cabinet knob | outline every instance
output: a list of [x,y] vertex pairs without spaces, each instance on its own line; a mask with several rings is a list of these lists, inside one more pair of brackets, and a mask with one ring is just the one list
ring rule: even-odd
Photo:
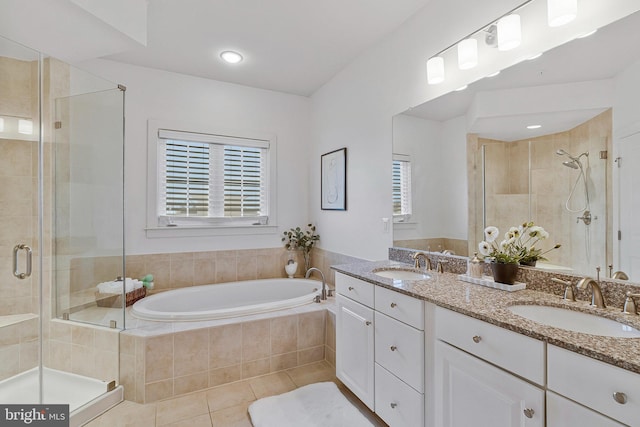
[[482,339],[481,336],[475,335],[477,336],[473,336],[473,338],[472,338],[475,343],[479,343]]
[[353,287],[349,286],[348,289],[349,291],[353,291],[355,289]]
[[621,392],[614,392],[613,394],[613,398],[617,403],[622,404],[626,404],[627,400],[627,397],[625,393]]
[[390,304],[391,308],[394,308],[398,305],[396,303],[392,303]]
[[371,321],[367,321],[364,323],[368,326],[371,325]]
[[397,403],[390,403],[390,407],[393,409],[395,409],[397,407]]
[[524,415],[528,418],[532,419],[535,412],[533,409],[527,408],[523,410]]
[[392,351],[396,351],[397,349],[397,347],[392,345],[391,347],[390,345],[390,350]]

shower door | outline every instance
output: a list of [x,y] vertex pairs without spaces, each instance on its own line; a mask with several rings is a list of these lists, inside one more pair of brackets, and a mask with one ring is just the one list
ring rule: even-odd
[[[123,194],[123,163],[124,89],[92,76],[91,83],[83,91],[102,86],[112,86],[107,89],[57,98],[55,104],[54,209],[55,295],[55,317],[120,329],[124,327],[124,309],[121,296],[101,294],[97,293],[97,284],[111,282],[124,275]],[[80,71],[72,69],[71,76],[76,78]],[[85,77],[81,81],[86,84],[89,78]]]
[[[37,381],[41,355],[41,268],[40,257],[42,247],[40,237],[42,206],[38,182],[41,160],[41,145],[39,141],[40,118],[39,103],[39,53],[0,37],[0,361],[0,402],[9,402],[22,389],[12,386],[28,377]],[[24,398],[38,400],[38,386],[28,389]]]

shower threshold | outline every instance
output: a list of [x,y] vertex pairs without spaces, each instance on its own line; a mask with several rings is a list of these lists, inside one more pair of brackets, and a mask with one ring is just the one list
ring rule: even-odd
[[[48,368],[43,368],[43,394],[44,404],[69,404],[70,416],[70,427],[80,426],[119,403],[123,400],[123,386],[118,386],[114,390],[107,392],[107,383],[99,380]],[[39,379],[38,368],[33,368],[10,378],[0,381],[0,402],[7,404],[35,404],[39,403],[38,383]]]

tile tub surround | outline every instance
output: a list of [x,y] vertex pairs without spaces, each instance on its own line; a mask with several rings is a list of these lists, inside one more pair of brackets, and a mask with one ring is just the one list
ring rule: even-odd
[[120,333],[120,382],[125,388],[125,399],[141,403],[148,403],[232,382],[293,368],[315,362],[325,360],[326,349],[331,348],[329,360],[335,359],[335,331],[327,333],[327,325],[334,327],[335,323],[327,319],[327,310],[333,310],[334,300],[332,298],[321,304],[309,304],[291,309],[229,319],[222,319],[203,322],[151,322],[127,318],[127,324],[133,327]]
[[389,289],[412,296],[478,319],[557,346],[561,347],[633,372],[640,373],[640,338],[614,338],[578,333],[539,324],[511,313],[508,309],[509,305],[522,304],[536,304],[557,306],[591,313],[619,321],[634,327],[640,330],[640,316],[622,315],[620,307],[616,307],[612,304],[605,309],[591,308],[586,301],[569,302],[562,300],[560,296],[554,293],[545,292],[546,288],[535,289],[534,283],[528,284],[527,289],[515,292],[507,292],[459,281],[456,273],[433,273],[432,278],[426,280],[397,282],[375,275],[372,271],[377,268],[389,267],[406,268],[412,266],[396,261],[379,261],[333,266],[334,270]]
[[[148,274],[154,275],[154,292],[193,286],[249,280],[287,277],[284,267],[289,254],[283,247],[274,248],[193,252],[164,253],[126,256],[126,277],[141,278]],[[70,296],[68,306],[69,311],[73,312],[95,304],[95,286],[101,282],[114,280],[116,276],[121,275],[122,266],[120,257],[78,257],[68,260],[68,270],[65,275],[69,282]],[[325,276],[327,283],[333,287],[334,279],[330,265],[357,262],[363,260],[323,250],[315,247],[312,252],[311,265],[321,269]],[[295,277],[303,277],[304,262],[302,254],[299,250],[296,254],[299,266]],[[314,274],[313,278],[320,278]]]

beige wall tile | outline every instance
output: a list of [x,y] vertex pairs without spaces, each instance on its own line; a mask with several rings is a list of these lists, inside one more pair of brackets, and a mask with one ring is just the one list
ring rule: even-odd
[[193,285],[206,285],[215,283],[215,261],[206,257],[205,259],[194,259],[193,263],[194,265],[193,281]]
[[267,374],[271,372],[270,366],[270,359],[268,356],[267,358],[254,360],[245,362],[242,363],[242,378],[245,379]]
[[194,280],[194,262],[192,253],[176,253],[170,255],[170,279],[171,287],[175,288],[176,287],[193,286]]
[[118,330],[104,329],[95,329],[94,334],[94,345],[97,350],[114,351],[118,352],[119,346],[120,334]]
[[208,388],[209,379],[209,375],[208,371],[206,371],[197,373],[179,377],[174,378],[174,395],[179,395],[193,392],[203,390]]
[[49,363],[51,368],[69,372],[72,370],[71,357],[72,350],[71,348],[72,344],[53,340],[49,340]]
[[241,281],[244,280],[252,280],[257,279],[257,258],[255,255],[251,256],[246,255],[244,256],[239,256],[237,263],[237,280]]
[[94,347],[94,329],[90,327],[81,326],[77,326],[73,325],[71,330],[72,332],[72,343],[77,345],[89,347]]
[[279,354],[271,356],[271,364],[270,371],[275,372],[295,367],[298,365],[298,353],[295,351],[289,353]]
[[4,361],[0,365],[0,379],[5,379],[17,374],[19,371],[20,345],[17,344],[5,346],[0,348],[0,360]]
[[214,327],[209,329],[209,341],[210,345],[209,364],[209,369],[216,369],[222,367],[233,365],[240,365],[242,358],[242,324],[233,324],[219,327]]
[[324,360],[325,356],[324,350],[325,346],[324,345],[308,348],[298,351],[298,364],[303,365]]
[[134,401],[136,400],[136,392],[135,369],[135,356],[127,354],[120,353],[119,360],[120,360],[119,371],[119,378],[118,383],[124,386],[124,396],[125,400]]
[[206,328],[197,330],[181,332],[174,335],[174,369],[173,367],[174,377],[183,376],[199,372],[206,372],[209,367],[209,332]]
[[332,312],[327,311],[325,317],[326,320],[325,325],[325,344],[330,348],[335,350],[336,346],[336,324],[335,313],[330,313]]
[[144,403],[154,402],[174,396],[173,395],[173,379],[170,379],[151,383],[147,383],[144,387],[145,388],[144,395]]
[[174,347],[173,342],[173,335],[165,335],[161,336],[151,337],[146,339],[144,355],[145,353],[144,370],[145,374],[144,378],[146,383],[173,378],[173,368],[174,356],[173,351]]
[[257,321],[247,322],[242,324],[242,358],[243,362],[250,361],[271,356],[270,355],[270,320],[261,320]]
[[85,376],[94,377],[96,368],[95,363],[95,348],[73,344],[71,346],[71,372]]
[[232,282],[237,280],[237,262],[235,254],[232,256],[216,256],[216,276],[215,282],[218,283]]
[[271,355],[291,352],[296,350],[298,342],[298,315],[292,316],[284,316],[271,319]]
[[321,345],[324,345],[325,341],[325,310],[301,314],[299,315],[298,332],[298,349],[304,349]]
[[214,387],[219,385],[226,384],[232,382],[239,381],[242,377],[242,369],[240,364],[236,364],[238,365],[234,365],[216,369],[211,369],[209,372],[209,387]]
[[335,349],[333,349],[327,346],[325,346],[325,359],[328,363],[334,367],[335,367],[336,363],[336,354]]

